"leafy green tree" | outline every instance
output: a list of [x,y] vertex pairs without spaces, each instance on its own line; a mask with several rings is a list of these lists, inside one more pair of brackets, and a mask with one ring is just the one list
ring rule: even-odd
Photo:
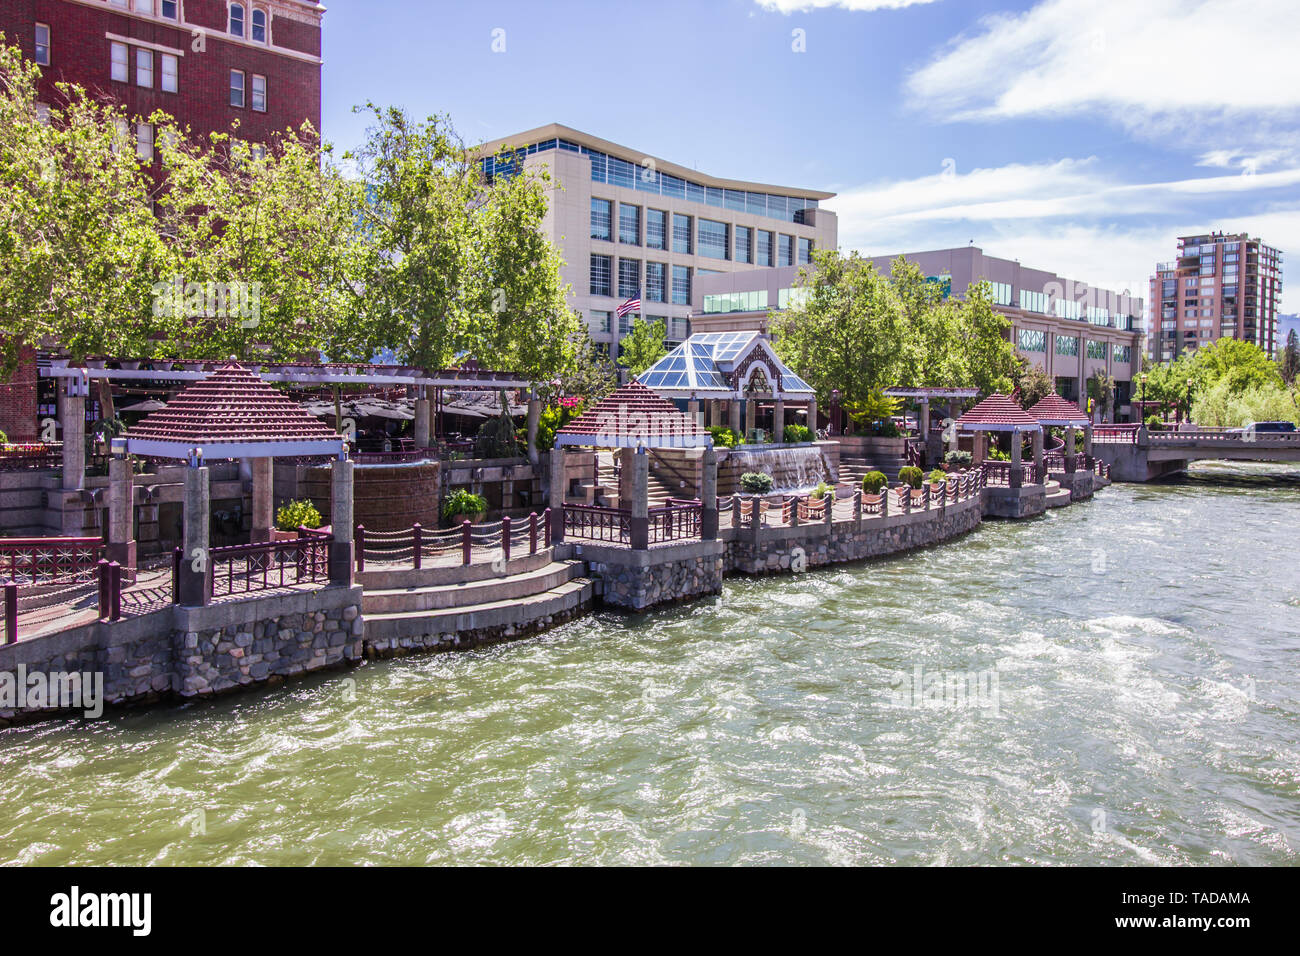
[[1285,348],[1278,357],[1278,371],[1283,381],[1289,386],[1294,384],[1300,375],[1300,336],[1295,329],[1291,329],[1287,337]]
[[630,333],[622,339],[619,364],[625,367],[634,375],[638,375],[652,366],[667,354],[664,339],[666,332],[666,323],[660,319],[650,322],[638,317],[633,323]]
[[1282,378],[1278,368],[1265,351],[1252,343],[1230,338],[1221,338],[1197,349],[1187,361],[1187,373],[1193,380],[1195,390],[1212,387],[1223,379],[1227,379],[1231,391],[1238,392],[1251,388],[1282,384]]
[[1018,400],[1023,409],[1031,408],[1048,395],[1055,393],[1055,384],[1042,367],[1021,357],[1017,357],[1017,364],[1014,376],[1014,387],[1019,390]]

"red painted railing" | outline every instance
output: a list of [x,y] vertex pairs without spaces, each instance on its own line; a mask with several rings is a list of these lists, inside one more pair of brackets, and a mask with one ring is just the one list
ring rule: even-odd
[[47,469],[62,467],[62,443],[30,443],[16,444],[0,445],[0,471]]
[[97,565],[104,547],[102,539],[94,537],[69,537],[65,538],[20,538],[0,539],[0,575],[20,585],[36,585],[89,582],[95,579]]
[[627,510],[580,504],[566,504],[564,508],[563,523],[565,538],[621,544],[629,543],[631,513]]
[[670,499],[666,505],[648,509],[650,543],[657,543],[676,540],[700,539],[701,535],[702,502],[694,500]]
[[355,532],[355,560],[357,572],[365,571],[367,563],[405,566],[420,569],[431,559],[445,564],[450,563],[445,556],[455,555],[459,564],[486,563],[524,553],[533,554],[547,547],[551,537],[552,511],[548,508],[540,513],[534,512],[523,518],[503,517],[500,521],[475,525],[466,520],[449,529],[427,529],[417,524],[408,529],[392,531],[372,531],[359,524]]
[[1112,444],[1136,444],[1139,426],[1135,424],[1108,424],[1093,426],[1092,438],[1093,442],[1100,442]]
[[300,537],[292,540],[213,548],[208,552],[212,563],[211,586],[213,596],[261,591],[304,584],[326,584],[329,580],[329,544],[334,540],[332,535],[318,532],[304,533],[300,530]]

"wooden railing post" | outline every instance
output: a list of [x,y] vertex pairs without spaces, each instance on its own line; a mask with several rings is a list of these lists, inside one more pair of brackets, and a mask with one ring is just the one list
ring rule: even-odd
[[472,547],[471,528],[471,522],[467,519],[462,522],[462,547],[463,565],[467,566],[471,564]]
[[17,642],[18,586],[13,579],[4,584],[4,609],[5,643],[8,644]]
[[182,557],[182,548],[178,546],[173,549],[172,562],[172,604],[180,604],[180,572]]
[[101,621],[108,617],[110,611],[109,578],[109,562],[105,559],[101,559],[97,562],[98,608],[98,617]]
[[420,523],[416,522],[412,527],[413,547],[413,568],[419,571],[422,567],[422,527]]
[[114,561],[109,563],[109,619],[117,622],[121,617],[121,590],[122,568],[118,562]]
[[364,525],[358,524],[355,530],[355,564],[357,572],[363,572],[365,569],[365,532]]
[[530,513],[529,520],[530,554],[535,554],[538,549],[538,516],[535,511]]
[[503,516],[501,520],[501,533],[502,551],[505,561],[508,563],[511,557],[511,518],[508,516]]
[[556,516],[549,506],[543,511],[543,539],[547,547],[551,546],[556,540],[553,533],[552,526],[556,520]]

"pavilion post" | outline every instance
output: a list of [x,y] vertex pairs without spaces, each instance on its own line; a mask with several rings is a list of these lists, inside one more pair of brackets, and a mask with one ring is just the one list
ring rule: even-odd
[[745,428],[744,433],[747,441],[756,428],[757,408],[757,400],[751,395],[745,402]]
[[1066,426],[1064,467],[1067,473],[1072,473],[1076,471],[1076,430],[1073,424],[1069,424]]
[[617,452],[619,456],[619,478],[618,497],[620,510],[632,511],[636,497],[634,478],[638,448],[622,448]]
[[1044,462],[1044,431],[1041,426],[1032,432],[1032,444],[1036,479],[1036,483],[1045,483]]
[[[634,550],[647,550],[649,543],[648,492],[649,457],[644,446],[633,449],[631,476],[631,517],[629,522],[630,544]],[[624,467],[627,468],[627,459],[624,459]]]
[[1013,488],[1023,487],[1023,479],[1022,437],[1018,429],[1011,430],[1011,464],[1009,478],[1009,486]]
[[137,563],[137,544],[133,532],[133,510],[134,488],[132,464],[128,458],[114,456],[109,463],[109,507],[107,556],[109,561],[115,562],[123,568],[128,580],[134,580]]
[[61,407],[62,444],[62,489],[66,491],[80,491],[84,487],[86,426],[85,417],[85,402],[88,389],[88,379],[81,377],[66,379],[67,384]]
[[707,447],[702,458],[701,505],[701,536],[703,540],[717,540],[719,522],[717,497],[718,463],[716,451],[711,447]]
[[732,431],[738,434],[742,431],[741,404],[741,399],[737,396],[733,396],[729,401],[729,426]]
[[722,426],[721,400],[713,399],[709,401],[709,410],[708,425],[711,427]]
[[179,571],[179,603],[184,606],[195,607],[205,606],[210,602],[212,569],[209,542],[210,502],[209,469],[193,463],[185,470],[183,520],[183,549]]
[[1084,426],[1084,453],[1090,461],[1093,454],[1093,426],[1091,420]]
[[688,402],[688,416],[697,424],[701,424],[701,404],[699,400],[695,398],[691,398]]
[[563,448],[557,444],[549,453],[549,488],[550,538],[548,545],[561,544],[564,539],[564,507],[566,486],[565,454]]
[[331,518],[332,540],[329,546],[329,579],[331,585],[352,586],[354,561],[353,549],[354,535],[354,489],[353,462],[340,458],[333,462],[331,468]]
[[425,387],[420,386],[414,404],[414,443],[417,448],[427,448],[431,446],[430,425],[430,404]]
[[773,429],[774,434],[773,440],[777,442],[784,442],[785,416],[785,404],[782,398],[776,398],[774,406]]
[[972,464],[975,466],[981,465],[987,455],[987,435],[984,431],[978,430],[973,432],[973,447]]
[[533,392],[529,399],[527,407],[526,429],[527,443],[527,453],[530,463],[535,466],[540,462],[540,455],[537,445],[537,441],[541,410],[541,402]]
[[929,434],[930,400],[927,396],[919,399],[918,423],[921,441],[928,443]]
[[813,432],[815,438],[818,428],[818,406],[816,398],[814,396],[808,403],[808,423],[807,427]]
[[252,508],[252,522],[250,534],[250,543],[262,543],[270,540],[273,526],[273,459],[269,457],[248,459],[252,478],[251,502]]

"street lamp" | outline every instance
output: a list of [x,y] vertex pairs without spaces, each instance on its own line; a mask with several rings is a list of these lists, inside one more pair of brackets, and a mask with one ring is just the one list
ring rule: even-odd
[[1140,409],[1139,416],[1140,422],[1145,422],[1145,387],[1148,377],[1147,373],[1144,372],[1139,375],[1140,385],[1140,399],[1139,403]]
[[1192,401],[1193,379],[1189,376],[1186,381],[1187,393],[1186,397],[1187,413],[1187,421],[1190,426],[1191,423],[1191,413]]

